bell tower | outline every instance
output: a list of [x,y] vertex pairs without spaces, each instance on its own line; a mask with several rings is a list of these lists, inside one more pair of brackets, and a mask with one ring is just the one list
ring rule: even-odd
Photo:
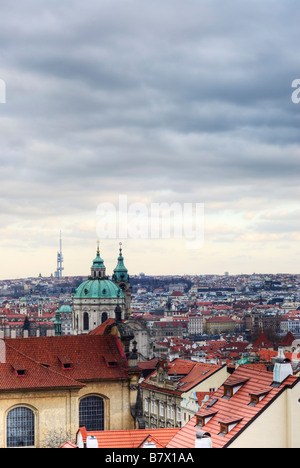
[[169,295],[164,312],[164,321],[171,322],[169,321],[173,321],[173,309],[171,300]]
[[125,319],[128,319],[130,315],[131,291],[130,280],[127,269],[124,264],[124,258],[122,252],[122,243],[120,243],[118,262],[113,274],[112,279],[122,290],[125,298]]

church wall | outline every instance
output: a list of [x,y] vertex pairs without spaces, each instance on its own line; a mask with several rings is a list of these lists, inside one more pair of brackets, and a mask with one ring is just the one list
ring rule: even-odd
[[3,429],[0,436],[0,448],[6,448],[7,420],[7,416],[8,412],[16,407],[24,406],[29,408],[34,412],[35,420],[35,447],[46,447],[52,442],[58,441],[58,444],[69,436],[73,436],[76,432],[76,426],[78,426],[78,418],[75,418],[76,411],[77,391],[69,391],[65,390],[61,391],[50,391],[45,391],[6,393],[1,393],[0,398],[0,420]]
[[0,422],[3,429],[0,433],[0,448],[6,448],[6,427],[7,415],[9,411],[16,407],[23,406],[30,408],[34,412],[35,418],[35,447],[40,448],[46,447],[53,443],[55,447],[68,440],[75,442],[75,437],[79,427],[79,407],[80,399],[86,396],[94,395],[102,397],[104,401],[104,420],[105,430],[117,430],[132,429],[134,424],[130,408],[130,399],[129,380],[122,381],[107,381],[86,383],[86,386],[80,390],[52,390],[25,392],[1,392],[0,397]]
[[[123,311],[122,318],[124,318],[124,303],[117,299],[95,299],[89,300],[73,299],[73,329],[78,333],[88,333],[84,329],[84,325],[83,321],[85,312],[89,313],[89,331],[90,331],[98,327],[102,322],[102,314],[107,312],[107,319],[115,318],[115,308],[119,303]],[[77,319],[78,321],[78,330],[77,327]]]

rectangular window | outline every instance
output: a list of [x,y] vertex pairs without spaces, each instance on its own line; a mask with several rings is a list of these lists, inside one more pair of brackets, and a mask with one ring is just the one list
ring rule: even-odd
[[155,412],[154,411],[154,403],[151,399],[151,413]]
[[196,426],[202,427],[204,424],[204,418],[200,417],[196,417]]
[[226,425],[221,424],[220,427],[220,435],[227,435],[228,433],[228,426]]
[[230,399],[232,397],[233,393],[233,391],[231,387],[228,387],[224,386],[224,393],[223,398],[224,398]]
[[250,397],[250,401],[249,406],[256,406],[259,402],[259,397],[251,395]]

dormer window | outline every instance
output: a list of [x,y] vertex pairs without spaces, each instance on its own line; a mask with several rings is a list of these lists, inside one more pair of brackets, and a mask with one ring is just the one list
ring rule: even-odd
[[238,392],[238,390],[249,380],[247,379],[240,380],[232,379],[228,379],[225,383],[223,387],[224,387],[224,391],[223,398],[228,399],[229,399]]
[[262,401],[265,396],[269,393],[270,389],[264,389],[266,390],[262,390],[255,392],[249,394],[250,398],[250,401],[249,406],[255,406],[261,401]]
[[220,435],[224,435],[224,436],[228,434],[228,426],[224,424],[220,424]]
[[234,388],[230,387],[224,385],[224,392],[223,396],[224,398],[228,398],[228,399],[232,397],[233,395],[233,389]]
[[196,426],[202,427],[206,425],[217,413],[218,412],[211,412],[204,415],[197,415],[196,418]]
[[219,421],[220,427],[220,431],[218,435],[225,437],[223,436],[225,436],[235,427],[241,422],[243,418],[239,418],[235,419],[236,418],[232,418],[230,419],[226,419],[222,421]]
[[71,359],[65,356],[60,356],[59,359],[60,360],[62,369],[66,369],[67,370],[72,368],[72,364]]
[[113,360],[107,360],[105,357],[104,360],[105,358],[105,362],[107,366],[108,367],[113,368],[117,367],[117,361]]
[[205,418],[203,417],[196,417],[196,426],[197,426],[201,427],[205,425]]
[[250,395],[250,401],[249,406],[256,406],[259,402],[259,397],[254,395]]
[[64,363],[63,365],[63,369],[70,369],[72,367],[71,363]]
[[17,364],[13,365],[14,372],[16,376],[24,376],[26,372],[26,370],[25,370],[23,365],[21,364]]

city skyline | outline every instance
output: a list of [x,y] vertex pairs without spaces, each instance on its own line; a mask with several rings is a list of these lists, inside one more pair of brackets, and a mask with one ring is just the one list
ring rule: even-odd
[[[300,105],[292,96],[295,89],[291,86],[299,78],[298,21],[300,5],[296,0],[276,1],[205,1],[153,0],[146,3],[136,0],[87,0],[83,8],[78,0],[68,3],[29,0],[22,6],[6,3],[2,8],[0,83],[5,84],[5,101],[0,95],[1,154],[1,215],[0,234],[1,258],[0,279],[11,279],[55,273],[60,230],[63,238],[64,276],[88,275],[98,239],[107,270],[112,271],[117,261],[119,242],[123,243],[125,261],[130,274],[206,274],[299,273],[300,241],[299,167]],[[204,208],[204,234],[201,249],[187,249],[185,238],[99,238],[97,231],[99,204],[109,203],[117,207],[120,195],[126,195],[130,204],[202,204]]]

